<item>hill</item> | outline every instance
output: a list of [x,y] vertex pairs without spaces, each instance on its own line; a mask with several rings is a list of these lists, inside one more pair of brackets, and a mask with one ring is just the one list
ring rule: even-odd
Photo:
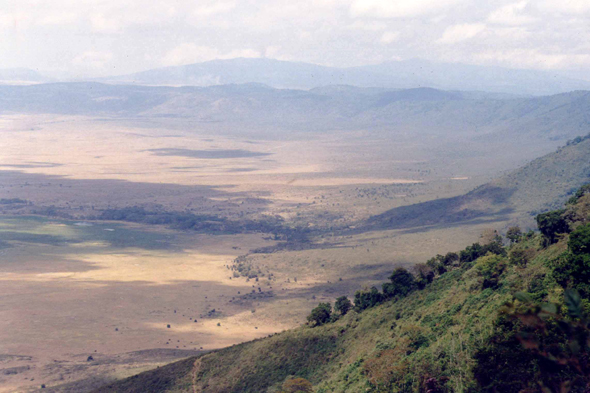
[[50,82],[52,79],[45,76],[34,70],[23,68],[10,68],[6,69],[0,69],[0,84],[26,84],[35,83]]
[[304,131],[316,130],[363,129],[434,135],[444,134],[450,137],[474,137],[496,143],[490,134],[500,133],[502,138],[525,138],[530,141],[531,136],[546,140],[566,140],[587,132],[590,124],[590,92],[580,91],[543,97],[510,99],[489,93],[474,93],[423,88],[401,90],[360,88],[349,86],[332,86],[305,91],[272,88],[264,85],[254,84],[175,88],[171,87],[122,86],[93,83],[54,83],[26,86],[0,86],[0,113],[46,113],[144,118],[187,119],[204,123],[220,123],[224,125],[258,126]]
[[418,59],[386,62],[381,64],[346,68],[321,66],[307,63],[283,61],[264,58],[237,58],[225,60],[214,60],[201,63],[155,69],[132,74],[98,79],[103,82],[146,85],[198,86],[252,83],[260,83],[279,88],[308,89],[328,85],[349,85],[361,87],[375,87],[404,89],[426,87],[449,90],[484,91],[522,95],[545,95],[590,88],[590,82],[568,78],[561,75],[543,71],[521,70],[458,64],[438,63]]
[[285,385],[307,385],[303,379],[310,381],[316,392],[398,391],[441,392],[478,391],[482,392],[555,391],[584,392],[590,382],[587,303],[590,293],[587,282],[587,268],[590,263],[590,195],[588,186],[571,199],[566,209],[554,212],[551,216],[561,222],[561,231],[543,224],[540,234],[512,233],[512,245],[503,247],[497,238],[486,245],[475,244],[458,253],[437,257],[418,267],[412,279],[399,279],[409,274],[398,268],[381,293],[377,288],[356,292],[354,310],[342,313],[334,311],[322,320],[312,313],[308,325],[263,339],[234,346],[176,363],[100,388],[95,392],[268,392],[309,390],[286,390]]
[[534,217],[540,212],[556,208],[565,202],[581,185],[590,182],[590,134],[583,138],[578,138],[554,152],[537,159],[514,171],[463,195],[451,198],[439,199],[422,203],[396,208],[370,218],[366,224],[372,229],[388,229],[411,228],[426,226],[449,225],[476,219],[484,220],[504,220],[517,219],[526,225],[531,225]]

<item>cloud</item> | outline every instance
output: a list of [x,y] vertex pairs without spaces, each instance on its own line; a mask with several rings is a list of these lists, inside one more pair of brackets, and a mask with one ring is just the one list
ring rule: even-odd
[[495,24],[512,25],[521,25],[533,22],[535,19],[534,17],[524,14],[523,12],[527,7],[529,1],[522,1],[520,2],[514,3],[506,5],[497,9],[490,14],[488,18],[488,21]]
[[467,40],[473,38],[484,30],[485,30],[486,24],[476,23],[474,24],[463,24],[453,25],[446,28],[441,38],[437,42],[445,44],[452,44]]
[[242,57],[247,58],[256,58],[261,57],[261,53],[251,49],[236,49],[222,54],[218,49],[206,46],[200,46],[193,43],[182,43],[171,50],[165,55],[162,61],[163,65],[168,66],[189,64],[213,60],[216,59],[225,59]]
[[27,27],[30,23],[30,19],[27,13],[23,12],[19,12],[5,13],[0,12],[0,29],[19,29],[23,27]]
[[374,21],[355,20],[353,23],[348,25],[348,28],[353,30],[376,31],[381,31],[386,29],[388,25],[382,22]]
[[198,6],[193,13],[196,17],[203,18],[210,17],[215,15],[222,14],[232,11],[236,6],[236,2],[230,1],[232,2],[214,2],[210,4]]
[[104,67],[112,58],[112,53],[108,52],[86,51],[77,56],[72,60],[72,64],[78,68],[93,69],[100,69]]
[[380,39],[380,42],[384,44],[389,44],[394,42],[398,40],[399,36],[399,32],[396,32],[388,31],[384,33],[383,34]]
[[70,24],[79,21],[79,15],[74,12],[50,12],[39,17],[36,24],[43,26],[62,26],[66,24]]
[[122,27],[119,17],[108,17],[104,15],[99,13],[100,14],[95,14],[90,17],[91,24],[94,31],[102,33],[114,33],[119,31]]
[[435,13],[449,8],[465,1],[466,0],[354,0],[350,8],[350,15],[353,17],[393,18],[403,18]]
[[565,66],[590,66],[590,55],[583,54],[547,53],[536,49],[520,48],[522,49],[504,50],[498,50],[486,51],[474,54],[474,59],[480,62],[487,63],[491,62],[501,64],[510,67],[523,68],[544,69],[548,70],[561,68]]
[[577,14],[590,12],[590,1],[586,0],[539,0],[538,7],[542,10],[555,13],[572,14],[576,15]]

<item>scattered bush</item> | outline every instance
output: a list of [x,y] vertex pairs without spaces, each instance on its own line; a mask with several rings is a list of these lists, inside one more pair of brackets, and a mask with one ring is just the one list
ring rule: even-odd
[[373,307],[381,303],[384,299],[384,295],[378,291],[377,287],[373,287],[367,291],[356,291],[354,299],[354,307],[357,312]]
[[342,297],[337,298],[335,302],[334,309],[337,312],[342,316],[346,315],[348,312],[353,306],[350,300],[345,296],[340,296]]
[[385,296],[389,298],[396,296],[405,296],[413,290],[415,285],[415,280],[413,275],[405,269],[400,267],[401,268],[396,268],[392,274],[389,278],[391,283],[383,284],[383,291]]
[[319,326],[324,324],[330,321],[332,313],[332,308],[330,303],[319,303],[319,305],[312,310],[310,315],[307,318],[308,322],[315,326]]
[[508,229],[506,234],[506,238],[510,240],[511,244],[513,244],[519,242],[522,236],[522,232],[519,226],[513,226]]
[[282,386],[282,391],[279,393],[313,393],[313,385],[307,380],[303,378],[290,378],[285,381]]
[[530,254],[531,254],[528,250],[518,249],[514,249],[516,250],[512,250],[509,254],[509,260],[510,264],[521,268],[526,267],[527,264],[530,259]]
[[569,231],[569,225],[563,217],[563,213],[565,212],[565,209],[561,209],[537,215],[536,218],[537,224],[539,231],[543,234],[546,241],[546,245],[549,245],[555,243],[559,234],[568,233]]

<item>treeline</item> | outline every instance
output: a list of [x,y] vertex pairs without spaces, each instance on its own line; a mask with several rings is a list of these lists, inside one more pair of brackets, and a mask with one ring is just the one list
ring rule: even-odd
[[[475,378],[486,391],[534,391],[553,392],[588,392],[590,388],[590,185],[585,185],[568,202],[565,209],[548,212],[537,216],[538,227],[542,235],[541,247],[546,248],[562,240],[566,249],[545,262],[546,273],[535,276],[527,291],[514,294],[515,300],[504,305],[494,324],[494,331],[487,346],[482,347],[475,355],[476,364],[473,370]],[[579,203],[584,196],[586,201]]]
[[0,201],[0,205],[4,205],[23,204],[29,204],[29,201],[23,199],[17,198],[1,198]]
[[[417,266],[413,274],[404,268],[396,268],[380,291],[377,287],[356,292],[352,303],[345,297],[338,298],[333,311],[329,303],[323,303],[314,309],[308,318],[310,326],[318,326],[338,319],[350,310],[359,312],[387,301],[398,302],[413,292],[429,289],[429,297],[444,287],[432,287],[432,282],[449,271],[462,269],[453,273],[453,281],[468,282],[469,299],[485,299],[491,296],[513,298],[498,309],[485,310],[484,303],[462,318],[490,315],[481,313],[497,312],[490,331],[471,342],[472,346],[466,353],[469,364],[461,371],[473,377],[473,391],[490,392],[588,392],[590,388],[590,184],[581,188],[568,202],[564,209],[544,213],[537,216],[539,234],[531,232],[524,233],[517,227],[510,227],[505,236],[510,244],[504,247],[502,238],[497,234],[489,244],[474,244],[457,253],[439,255]],[[372,385],[407,382],[411,368],[407,367],[404,372],[398,372],[403,362],[419,362],[419,357],[409,359],[406,352],[398,357],[394,349],[381,352],[392,356],[385,364],[376,359],[364,367],[373,378]],[[429,377],[441,392],[453,391],[445,387],[450,375],[443,366],[445,362],[428,357],[428,366],[440,366],[438,371]],[[447,325],[441,324],[429,339],[434,339]],[[523,288],[527,290],[514,293],[514,287]],[[459,308],[467,308],[467,303],[455,305]],[[448,291],[449,280],[442,280]],[[439,313],[446,314],[448,310],[441,309]],[[420,301],[413,297],[413,305]],[[398,318],[406,318],[406,313]]]
[[[386,301],[400,299],[417,290],[422,290],[440,276],[453,269],[469,269],[475,265],[483,278],[482,289],[498,287],[500,277],[508,265],[525,267],[532,253],[521,249],[510,250],[504,246],[504,239],[495,231],[493,239],[486,244],[474,243],[458,253],[450,252],[445,255],[438,255],[421,264],[414,265],[412,273],[404,268],[396,268],[390,277],[390,281],[381,285],[381,292],[377,287],[356,291],[350,308],[358,312],[374,307]],[[585,221],[571,209],[563,209],[540,214],[536,218],[538,229],[543,236],[542,245],[547,246],[556,242],[559,237],[572,232],[573,222]],[[587,272],[582,269],[578,271],[572,266],[585,266],[584,263],[573,263],[573,257],[570,253],[553,262],[561,266],[560,281],[565,282],[566,278],[571,280],[572,275],[576,275],[577,288],[590,295],[590,264]],[[337,306],[332,311],[330,303],[322,303],[307,317],[310,324],[315,326],[336,320],[347,313]],[[533,230],[524,234],[518,226],[508,228],[506,236],[511,245],[534,236]],[[567,206],[574,206],[583,195],[590,194],[590,183],[580,188],[567,202]],[[337,303],[349,301],[346,297],[338,298]],[[313,312],[320,308],[322,313]],[[588,282],[585,287],[582,282]],[[322,315],[318,319],[315,315]]]
[[568,140],[566,145],[568,146],[572,145],[576,145],[586,140],[590,139],[590,132],[588,135],[584,136],[579,136],[571,140]]
[[124,221],[154,225],[167,225],[175,229],[188,230],[217,234],[232,234],[252,232],[273,234],[275,240],[295,241],[304,242],[308,241],[309,228],[289,227],[280,216],[269,216],[256,220],[233,220],[213,215],[199,215],[187,212],[150,211],[142,207],[134,206],[124,208],[103,210],[99,215],[88,217],[88,219],[103,220]]
[[[337,299],[333,311],[329,303],[321,303],[314,309],[308,317],[308,321],[312,326],[316,326],[335,321],[352,309],[358,312],[374,307],[384,302],[392,300],[396,301],[407,296],[412,292],[422,290],[440,276],[452,269],[472,267],[473,262],[484,256],[490,258],[496,256],[505,257],[507,252],[502,243],[504,239],[497,233],[495,237],[489,244],[474,243],[458,253],[450,252],[445,255],[438,255],[430,259],[425,263],[415,265],[413,273],[401,267],[395,269],[389,278],[389,282],[382,283],[381,290],[374,286],[369,289],[356,291],[352,302],[345,296]],[[502,269],[498,266],[494,268],[485,268],[485,278],[482,284],[484,288],[497,286],[497,281]],[[510,231],[515,233],[521,230],[514,226]],[[517,237],[532,235],[522,233]],[[351,305],[343,308],[342,304],[349,304]],[[489,261],[484,261],[484,265],[489,265]]]

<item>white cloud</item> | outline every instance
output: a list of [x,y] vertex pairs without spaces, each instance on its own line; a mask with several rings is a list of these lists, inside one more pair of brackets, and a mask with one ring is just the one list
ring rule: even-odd
[[112,53],[108,52],[90,51],[86,51],[77,56],[72,60],[72,64],[77,68],[92,69],[100,69],[104,67],[112,58]]
[[441,38],[436,42],[447,44],[452,44],[470,39],[476,36],[484,30],[485,30],[486,26],[485,24],[478,23],[474,24],[463,24],[453,25],[446,28]]
[[265,48],[265,50],[264,57],[275,58],[278,56],[282,48],[282,47],[277,45],[273,45]]
[[256,58],[261,57],[261,53],[251,49],[236,49],[222,54],[218,49],[206,46],[200,46],[193,43],[183,43],[168,52],[164,57],[162,61],[163,65],[169,66],[195,63],[218,59],[225,59],[242,57],[247,58]]
[[[298,0],[50,0],[0,0],[0,67],[26,67],[44,70],[63,70],[90,76],[109,73],[123,74],[161,66],[165,64],[181,64],[232,56],[261,56],[343,66],[353,66],[381,61],[393,56],[487,64],[509,64],[509,56],[532,56],[531,59],[513,59],[514,64],[527,63],[533,68],[558,67],[563,70],[573,67],[583,68],[585,54],[590,54],[587,44],[590,38],[590,0]],[[79,55],[88,51],[113,54],[111,58],[87,55]],[[84,62],[102,68],[82,69]],[[500,61],[484,55],[497,52]]]
[[527,8],[528,1],[523,1],[515,3],[509,4],[499,8],[491,13],[488,18],[489,22],[497,24],[512,25],[520,25],[530,23],[536,19],[531,16],[525,15],[523,11]]
[[100,14],[95,14],[90,17],[90,21],[94,31],[102,33],[114,33],[119,31],[122,27],[120,19],[117,17],[108,17],[104,15],[99,13]]
[[538,7],[543,10],[549,12],[554,12],[568,14],[577,14],[590,12],[590,1],[586,0],[539,0]]
[[4,13],[0,12],[0,29],[9,29],[11,28],[16,30],[26,27],[30,24],[30,19],[27,13],[23,12],[18,12]]
[[381,31],[386,29],[388,25],[382,22],[372,21],[356,20],[351,24],[347,27],[353,30],[377,31]]
[[590,55],[582,54],[550,53],[546,53],[537,49],[533,49],[521,48],[523,49],[504,50],[506,51],[498,50],[486,51],[475,54],[474,59],[480,62],[487,63],[491,62],[501,64],[509,67],[541,69],[548,69],[548,70],[574,66],[590,66]]
[[194,11],[194,15],[198,17],[203,18],[210,17],[215,15],[222,14],[232,11],[236,6],[236,2],[230,1],[232,2],[214,2],[210,4],[198,6]]
[[354,0],[350,8],[350,15],[353,17],[393,18],[398,18],[413,17],[421,15],[435,13],[446,9],[465,1],[463,0]]
[[383,34],[380,39],[380,42],[384,44],[390,44],[398,40],[399,36],[399,32],[396,32],[388,31],[384,33]]

